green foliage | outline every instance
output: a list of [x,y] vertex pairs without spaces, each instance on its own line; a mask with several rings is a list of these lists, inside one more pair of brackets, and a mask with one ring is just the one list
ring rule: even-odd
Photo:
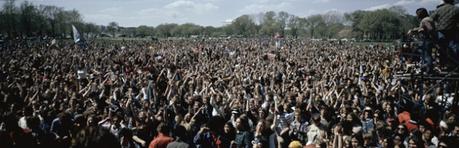
[[413,28],[416,24],[416,19],[414,16],[407,14],[403,8],[397,7],[387,9],[382,9],[374,11],[357,11],[347,15],[348,18],[353,22],[352,27],[353,31],[357,38],[363,39],[378,40],[387,40],[400,38],[408,29]]
[[305,18],[293,15],[283,11],[279,12],[270,11],[254,15],[243,15],[238,17],[228,24],[220,27],[202,26],[191,23],[180,24],[162,24],[155,27],[143,25],[136,27],[122,27],[116,22],[111,22],[106,26],[99,26],[92,23],[85,23],[82,19],[81,15],[75,10],[66,11],[62,8],[54,6],[35,6],[28,2],[22,3],[19,7],[15,5],[15,0],[6,0],[0,13],[0,33],[7,34],[11,37],[45,35],[59,37],[68,37],[71,33],[71,25],[75,25],[84,36],[97,36],[103,34],[109,34],[113,37],[121,36],[124,37],[176,37],[207,36],[219,37],[226,36],[257,37],[262,36],[271,37],[278,33],[288,37],[327,38],[351,38],[377,40],[388,40],[400,38],[407,30],[415,26],[417,23],[416,17],[410,15],[401,7],[394,7],[387,9],[383,9],[372,11],[363,11],[359,10],[351,13],[341,14],[333,11],[323,14],[313,15]]
[[119,27],[118,23],[116,22],[110,22],[107,27],[107,29],[112,35],[112,37],[116,37],[116,32],[118,31]]
[[174,35],[172,31],[179,25],[176,24],[161,24],[156,27],[156,35],[160,37],[172,37]]
[[15,0],[8,0],[4,3],[3,8],[0,12],[0,33],[6,34],[10,37],[23,36],[36,36],[45,35],[58,37],[63,38],[71,34],[71,26],[72,24],[79,28],[81,32],[92,32],[96,33],[100,32],[99,26],[89,23],[84,23],[81,16],[78,11],[74,10],[67,11],[62,8],[53,6],[43,6],[45,5],[36,6],[26,1],[22,3],[19,7],[15,5]]
[[243,37],[249,37],[257,34],[258,30],[257,31],[257,26],[252,18],[248,15],[242,15],[234,20],[232,23],[230,27],[233,29],[233,34],[245,36]]

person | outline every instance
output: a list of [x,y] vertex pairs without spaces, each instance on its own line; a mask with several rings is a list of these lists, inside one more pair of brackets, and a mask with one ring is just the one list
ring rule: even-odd
[[193,139],[193,144],[194,144],[199,148],[211,148],[209,147],[216,148],[221,148],[229,145],[230,141],[229,142],[229,137],[222,137],[220,133],[226,133],[224,134],[222,135],[227,135],[225,130],[224,121],[222,117],[218,116],[213,116],[215,117],[211,117],[207,123],[208,124],[203,124],[200,130],[195,135]]
[[248,120],[245,116],[241,116],[236,119],[236,135],[235,139],[232,143],[232,145],[238,148],[248,148],[252,147],[252,137],[248,130],[249,126]]
[[168,136],[169,130],[166,124],[162,123],[160,123],[157,128],[157,136],[153,139],[149,145],[149,148],[166,148],[168,144],[172,142],[173,140],[173,138]]
[[374,124],[374,120],[372,116],[373,116],[372,111],[373,110],[369,107],[365,107],[363,114],[363,119],[361,120],[362,124],[362,129],[364,133],[368,133],[374,130],[375,125]]
[[90,126],[91,127],[87,127],[83,130],[78,133],[76,139],[72,143],[71,148],[97,148],[106,147],[121,148],[120,142],[118,140],[114,135],[110,133],[108,129],[100,127]]
[[294,141],[290,142],[290,144],[288,146],[288,148],[302,148],[302,145],[300,141]]
[[186,130],[184,126],[179,125],[177,126],[176,126],[174,131],[175,135],[175,140],[167,145],[167,148],[187,148],[190,146],[184,140],[186,137]]
[[458,52],[459,54],[458,45],[458,28],[457,24],[459,23],[459,8],[454,5],[454,0],[443,0],[443,4],[439,5],[435,11],[430,17],[435,21],[436,25],[436,29],[438,30],[438,40],[440,48],[440,64],[447,67],[451,68],[455,68],[455,66],[459,63]]
[[308,126],[306,130],[307,132],[307,141],[306,145],[313,145],[320,146],[326,143],[324,143],[324,142],[326,135],[326,133],[323,127],[320,122],[320,115],[317,113],[312,115],[312,124]]
[[408,34],[410,34],[419,33],[420,37],[422,40],[421,50],[422,60],[423,66],[422,66],[425,72],[430,73],[432,69],[433,60],[432,59],[432,48],[433,48],[437,38],[436,36],[436,32],[435,25],[432,18],[430,18],[426,8],[420,8],[416,10],[416,13],[417,17],[420,21],[420,23],[419,27],[409,30]]
[[120,136],[118,135],[121,130],[121,129],[125,128],[125,125],[121,124],[121,121],[120,121],[118,116],[116,115],[114,115],[114,116],[110,118],[110,117],[99,122],[99,126],[109,129],[111,133],[118,137]]
[[308,124],[308,123],[304,116],[304,113],[300,112],[302,111],[298,109],[296,110],[295,111],[295,116],[294,121],[290,123],[290,137],[293,139],[295,139],[303,143],[305,143],[306,135],[306,131]]
[[267,135],[266,129],[265,125],[266,126],[265,120],[262,119],[257,123],[254,136],[254,140],[252,141],[252,145],[255,147],[267,147],[269,145],[268,142],[268,136],[270,135]]
[[224,132],[222,137],[227,139],[223,141],[222,146],[225,147],[230,147],[231,143],[232,140],[233,142],[236,134],[236,129],[234,128],[232,123],[228,122],[226,122],[224,126]]
[[[173,146],[177,143],[203,148],[235,147],[288,147],[292,142],[310,147],[333,145],[339,147],[356,147],[373,146],[380,141],[380,146],[395,147],[408,146],[411,134],[417,137],[410,142],[422,141],[425,145],[456,146],[459,140],[458,113],[452,103],[440,101],[442,97],[453,93],[458,88],[446,83],[448,90],[442,85],[419,80],[408,81],[400,80],[395,77],[398,71],[409,72],[394,56],[395,51],[384,45],[365,46],[348,43],[341,44],[333,42],[286,38],[285,50],[276,51],[274,59],[263,59],[262,54],[274,47],[268,44],[257,44],[263,39],[247,38],[230,39],[194,40],[190,39],[176,40],[161,40],[152,44],[146,41],[123,41],[97,40],[91,43],[90,50],[80,50],[65,46],[46,50],[41,45],[24,46],[22,42],[17,42],[6,50],[0,50],[0,84],[0,147],[69,147],[61,144],[66,140],[54,138],[66,136],[73,146],[85,147],[95,140],[105,141],[108,136],[107,144],[99,147],[138,147],[142,148],[161,143],[162,147]],[[85,65],[87,76],[78,80],[75,71],[79,65]],[[185,138],[180,136],[179,126],[185,126]],[[419,95],[416,91],[422,87],[428,95]],[[430,133],[422,125],[431,127]],[[97,139],[94,134],[104,135]],[[176,130],[171,132],[167,128]]]
[[127,128],[122,128],[119,132],[119,140],[122,148],[135,148],[140,146],[133,140],[133,134],[131,130]]
[[61,112],[58,117],[53,120],[51,125],[50,132],[54,134],[56,139],[59,141],[58,145],[66,147],[70,145],[70,142],[71,132],[70,132],[72,124],[73,124],[72,121],[70,113],[66,112]]

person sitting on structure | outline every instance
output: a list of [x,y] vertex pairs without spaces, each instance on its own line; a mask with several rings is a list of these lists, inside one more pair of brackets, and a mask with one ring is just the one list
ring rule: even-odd
[[420,21],[420,23],[419,27],[414,28],[410,30],[409,30],[408,34],[412,35],[413,34],[418,34],[422,41],[422,44],[420,48],[421,49],[420,54],[421,52],[422,62],[422,67],[427,73],[431,72],[433,60],[432,62],[432,48],[433,48],[437,38],[436,35],[434,23],[432,18],[430,18],[428,13],[426,9],[424,8],[420,8],[416,10],[416,13],[417,17]]

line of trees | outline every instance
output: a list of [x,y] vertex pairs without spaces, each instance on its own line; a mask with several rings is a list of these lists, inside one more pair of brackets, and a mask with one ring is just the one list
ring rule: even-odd
[[0,12],[0,33],[6,34],[10,37],[27,36],[53,36],[63,38],[71,36],[71,24],[75,25],[77,28],[81,28],[81,31],[87,33],[99,34],[101,31],[101,27],[96,25],[93,23],[85,23],[82,18],[80,13],[75,10],[65,10],[61,7],[41,5],[37,6],[31,3],[26,1],[21,4],[17,7],[14,0],[6,0]]
[[65,10],[59,7],[42,5],[36,6],[26,1],[17,7],[14,0],[7,0],[0,12],[0,33],[6,34],[10,37],[23,36],[41,36],[45,35],[61,38],[69,37],[71,34],[71,24],[75,25],[85,35],[102,35],[114,37],[175,37],[210,36],[214,37],[229,36],[252,37],[270,37],[277,33],[280,33],[288,37],[327,38],[350,38],[376,40],[385,40],[398,39],[410,28],[414,27],[417,23],[415,16],[410,15],[401,7],[395,7],[371,11],[364,11],[360,10],[350,13],[344,14],[334,11],[323,14],[314,15],[307,17],[301,17],[293,15],[283,11],[279,12],[270,11],[262,13],[250,15],[243,15],[233,20],[232,22],[220,27],[206,26],[202,26],[191,23],[179,24],[172,23],[159,25],[155,27],[143,25],[136,27],[121,27],[115,22],[111,22],[105,26],[84,22],[80,14],[75,10]]

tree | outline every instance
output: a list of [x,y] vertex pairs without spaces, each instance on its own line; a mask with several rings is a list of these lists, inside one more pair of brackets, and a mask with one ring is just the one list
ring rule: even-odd
[[192,35],[197,35],[201,34],[202,30],[202,27],[198,25],[191,23],[186,23],[184,24],[175,26],[175,27],[171,29],[171,34],[175,35],[173,36],[186,37],[190,37]]
[[50,29],[49,35],[54,36],[56,36],[58,31],[57,32],[58,23],[57,18],[57,14],[63,11],[62,8],[61,8],[54,6],[47,6],[41,5],[40,8],[40,10],[44,16],[44,18],[46,18],[48,22]]
[[173,36],[172,31],[172,30],[179,25],[176,24],[161,24],[156,27],[156,32],[157,36],[162,37],[171,37]]
[[155,31],[153,27],[151,27],[144,25],[142,25],[136,28],[135,29],[134,36],[139,37],[153,36],[154,32]]
[[277,22],[279,28],[278,29],[279,33],[284,34],[285,29],[286,29],[289,17],[291,17],[290,14],[289,14],[286,12],[282,11],[278,13],[276,18]]
[[372,11],[357,11],[345,14],[344,15],[333,11],[323,14],[315,15],[304,18],[289,14],[282,11],[277,13],[273,11],[251,15],[241,15],[228,24],[221,27],[202,26],[191,23],[179,24],[160,24],[156,28],[144,25],[137,27],[121,27],[115,22],[111,22],[106,26],[99,26],[95,24],[84,22],[79,12],[75,10],[67,11],[60,7],[40,5],[36,6],[28,2],[23,2],[19,7],[15,4],[15,0],[6,0],[0,12],[0,33],[7,34],[11,38],[18,36],[26,36],[44,35],[64,38],[71,34],[71,25],[75,25],[83,35],[90,36],[96,36],[102,32],[108,32],[115,38],[117,33],[130,37],[144,37],[148,36],[169,37],[189,37],[192,35],[215,36],[234,35],[241,35],[245,37],[266,36],[272,36],[277,33],[294,37],[303,36],[308,36],[312,38],[334,38],[355,37],[361,39],[366,38],[376,40],[387,40],[400,38],[407,30],[415,26],[418,21],[415,16],[409,15],[403,7],[394,7]]
[[273,36],[275,33],[280,31],[280,25],[276,20],[276,13],[272,11],[271,11],[264,13],[263,19],[261,23],[260,35]]
[[307,24],[307,20],[304,18],[299,17],[295,16],[291,16],[288,21],[287,28],[288,26],[289,34],[295,38],[301,35],[304,35],[305,30],[306,32]]
[[345,18],[351,22],[352,31],[353,37],[358,37],[356,38],[362,39],[365,33],[364,32],[363,28],[361,28],[360,24],[363,18],[368,12],[359,10],[357,11],[352,12],[354,13],[345,14]]
[[14,37],[16,33],[17,29],[18,26],[15,24],[19,24],[17,8],[15,6],[15,1],[13,0],[8,0],[4,3],[3,8],[3,9],[1,13],[1,19],[3,23],[1,23],[1,27],[0,28],[4,28],[0,31],[4,32],[7,32],[9,37]]
[[310,33],[310,37],[315,38],[316,36],[315,32],[320,32],[318,31],[322,28],[320,28],[320,25],[325,25],[325,23],[321,15],[312,15],[307,18],[308,26],[307,24]]
[[255,23],[252,18],[248,15],[242,15],[234,20],[231,25],[231,27],[234,29],[234,33],[239,35],[243,35],[245,37],[249,37],[255,35],[257,32],[257,27]]
[[118,31],[119,27],[118,23],[116,22],[110,22],[108,25],[107,30],[108,28],[108,31],[112,33],[112,37],[116,37],[116,32]]
[[21,31],[26,33],[27,35],[31,35],[32,30],[34,30],[33,26],[32,25],[35,18],[35,16],[34,16],[36,12],[34,11],[36,10],[34,6],[30,3],[26,1],[26,2],[23,3],[20,8],[21,14],[20,21],[21,27]]
[[92,36],[92,37],[96,37],[97,35],[101,33],[101,28],[97,25],[93,23],[88,23],[83,26],[85,26],[84,28],[84,32],[87,34],[85,35],[89,37],[88,38]]
[[400,38],[406,31],[416,25],[416,19],[414,16],[407,14],[405,10],[401,7],[392,7],[388,9],[382,9],[374,11],[356,11],[350,14],[346,14],[346,18],[352,22],[352,31],[358,38],[362,39],[364,38],[374,40],[388,40]]

